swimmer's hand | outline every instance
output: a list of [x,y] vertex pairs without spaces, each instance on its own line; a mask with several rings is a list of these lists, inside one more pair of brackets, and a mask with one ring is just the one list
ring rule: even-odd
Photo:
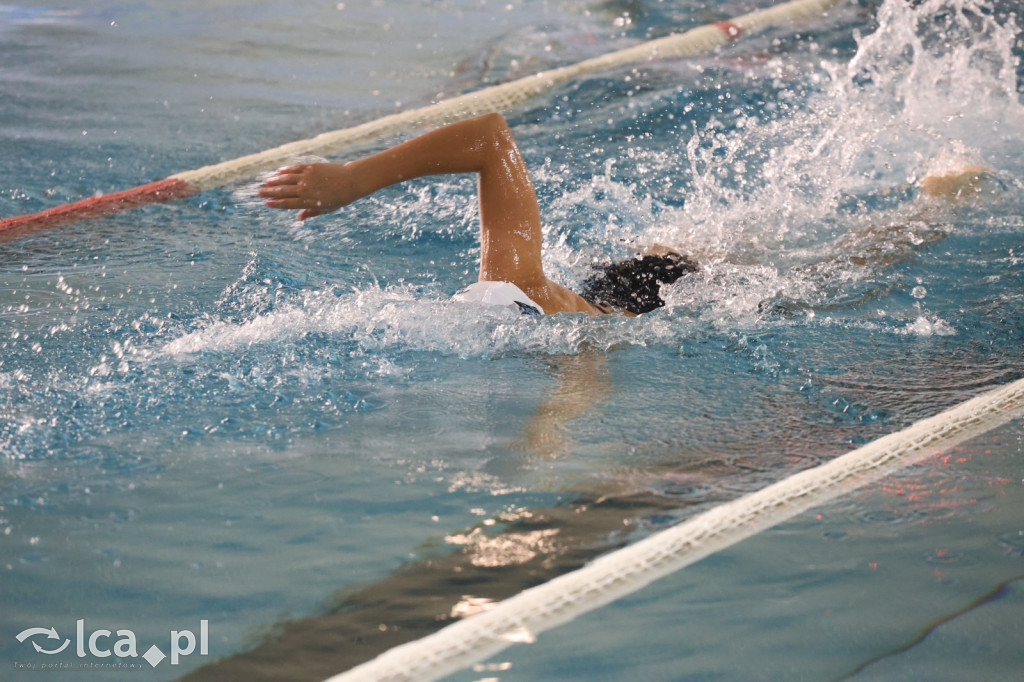
[[298,219],[304,220],[333,211],[351,203],[364,195],[356,187],[350,164],[327,163],[301,164],[283,167],[265,181],[257,193],[265,199],[264,203],[268,208],[299,210]]
[[941,175],[929,175],[922,179],[920,184],[922,192],[926,195],[932,197],[952,199],[965,199],[978,194],[981,190],[981,182],[993,172],[984,167],[976,165],[966,165],[960,168]]

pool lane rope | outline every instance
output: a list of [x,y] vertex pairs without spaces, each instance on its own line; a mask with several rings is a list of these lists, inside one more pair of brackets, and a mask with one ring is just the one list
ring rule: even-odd
[[820,466],[800,472],[752,494],[714,508],[680,524],[597,559],[582,568],[525,591],[494,606],[421,639],[396,647],[364,664],[331,678],[326,682],[389,682],[434,680],[489,658],[512,644],[533,641],[538,634],[638,590],[660,578],[817,506],[1019,417],[1024,416],[1024,378],[978,396],[944,412],[872,442]]
[[651,41],[574,64],[542,72],[513,81],[440,101],[425,107],[389,115],[360,125],[321,134],[315,137],[286,144],[263,152],[176,174],[165,179],[115,193],[101,194],[76,202],[58,206],[36,213],[0,219],[0,233],[17,228],[35,230],[124,210],[141,205],[167,202],[243,180],[250,180],[295,158],[308,155],[326,155],[377,141],[391,135],[443,124],[495,111],[505,111],[574,78],[627,65],[690,56],[711,51],[757,29],[818,17],[845,0],[794,0],[782,4]]

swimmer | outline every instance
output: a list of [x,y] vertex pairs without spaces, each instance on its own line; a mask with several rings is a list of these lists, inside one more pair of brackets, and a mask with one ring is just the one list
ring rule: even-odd
[[528,170],[506,121],[500,114],[493,113],[441,127],[379,153],[347,163],[300,164],[282,168],[264,182],[258,193],[270,208],[299,210],[300,220],[328,213],[391,185],[422,176],[457,173],[477,173],[479,182],[481,257],[478,282],[462,292],[460,298],[485,302],[504,300],[508,293],[524,312],[553,313],[566,312],[592,315],[616,313],[632,316],[648,312],[664,305],[658,289],[699,268],[692,259],[667,249],[599,268],[600,272],[586,282],[580,295],[552,281],[544,273],[541,256],[542,230],[538,204]]
[[[282,168],[264,182],[258,193],[270,208],[299,210],[300,221],[333,211],[384,188],[414,178],[439,174],[470,173],[478,174],[481,239],[480,280],[455,296],[461,300],[518,305],[523,312],[539,314],[569,313],[640,315],[665,305],[659,294],[660,287],[699,270],[696,260],[660,245],[633,259],[598,267],[598,273],[586,281],[580,294],[550,280],[544,272],[541,255],[542,229],[538,205],[529,172],[506,121],[500,114],[493,113],[441,127],[374,155],[346,163],[297,164]],[[920,183],[923,196],[954,201],[979,193],[980,182],[991,172],[972,164],[942,175],[928,175]],[[899,231],[898,225],[866,231],[869,236],[877,232],[891,235]],[[871,249],[859,243],[853,248],[864,251],[864,261],[872,261]]]

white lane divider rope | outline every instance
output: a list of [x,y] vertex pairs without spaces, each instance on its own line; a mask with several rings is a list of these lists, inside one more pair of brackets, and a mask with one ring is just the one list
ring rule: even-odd
[[793,0],[779,5],[658,39],[571,65],[554,69],[438,102],[421,108],[393,114],[362,124],[286,144],[258,153],[187,171],[144,185],[53,207],[36,213],[0,219],[0,235],[7,231],[40,229],[128,209],[140,205],[166,202],[232,183],[252,179],[297,157],[309,155],[327,155],[374,142],[392,135],[435,126],[495,111],[505,111],[574,78],[627,65],[644,63],[660,59],[685,57],[709,51],[754,30],[820,16],[845,0]]
[[330,678],[328,682],[432,681],[490,657],[514,643],[532,640],[536,635],[644,587],[650,583],[807,510],[842,495],[904,467],[1024,415],[1024,378],[976,397],[931,418],[924,419],[900,431],[881,438],[822,465],[798,473],[757,492],[712,509],[678,525],[593,561],[583,568],[524,591],[488,610],[453,624],[427,637],[395,648],[362,665]]

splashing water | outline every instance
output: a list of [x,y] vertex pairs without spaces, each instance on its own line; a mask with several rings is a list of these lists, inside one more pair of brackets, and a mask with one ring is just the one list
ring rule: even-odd
[[[446,298],[472,278],[476,215],[471,181],[455,179],[372,198],[340,219],[284,228],[297,253],[331,241],[331,259],[375,272],[370,284],[341,265],[320,268],[329,284],[319,286],[312,277],[286,272],[263,256],[249,261],[209,310],[180,312],[148,311],[110,333],[108,359],[89,362],[80,377],[52,382],[61,395],[106,395],[147,366],[166,372],[173,385],[197,357],[255,352],[251,364],[267,363],[262,372],[216,367],[200,369],[258,391],[274,365],[310,339],[341,349],[331,357],[375,358],[373,366],[396,375],[408,371],[402,353],[428,352],[467,358],[499,357],[511,353],[572,354],[632,345],[673,344],[688,336],[758,328],[773,314],[814,324],[853,324],[894,334],[955,335],[958,326],[927,309],[932,296],[919,300],[907,291],[907,310],[882,310],[873,320],[852,312],[865,300],[884,298],[901,286],[892,280],[892,264],[951,230],[952,207],[932,214],[940,228],[919,219],[921,199],[912,185],[923,176],[970,162],[991,167],[1007,202],[1019,200],[1024,118],[1016,83],[1016,18],[977,0],[931,0],[913,5],[893,0],[879,7],[876,30],[859,37],[850,61],[822,62],[815,43],[748,59],[711,59],[677,67],[697,74],[696,88],[713,82],[703,99],[654,74],[633,99],[646,98],[638,116],[631,101],[613,116],[615,128],[629,128],[634,117],[652,130],[626,140],[619,155],[605,148],[603,129],[565,148],[576,155],[533,165],[545,216],[545,264],[555,279],[572,287],[587,277],[591,262],[626,255],[636,247],[660,241],[696,255],[704,266],[702,272],[664,289],[668,309],[637,320],[591,320],[559,315],[537,322],[456,304]],[[48,429],[63,399],[54,395],[53,408],[11,408],[21,415],[7,432],[11,452],[37,451],[23,434]],[[283,214],[270,218],[248,188],[234,193],[234,207],[258,228],[280,234]],[[545,139],[560,129],[554,124],[519,128],[527,156],[554,151]],[[418,284],[405,283],[408,252],[382,253],[395,240],[420,248]],[[19,402],[31,390],[30,369],[0,374]],[[321,376],[327,350],[308,352],[309,376]],[[907,226],[878,240],[870,228],[878,224]],[[148,393],[123,399],[138,405],[161,399]],[[435,254],[451,261],[445,274],[436,275]],[[874,252],[876,263],[852,263],[866,252]],[[72,318],[57,325],[65,336],[76,326]],[[749,105],[721,104],[744,95]]]
[[[713,263],[698,282],[682,281],[670,288],[669,305],[711,304],[714,319],[735,322],[759,313],[764,302],[780,296],[813,308],[829,300],[826,282],[855,284],[865,278],[863,271],[832,262],[816,280],[805,277],[808,265],[862,255],[834,236],[880,225],[916,221],[922,208],[914,184],[927,174],[941,174],[973,164],[993,169],[998,187],[1020,195],[1020,161],[1024,140],[1024,111],[1017,90],[1016,17],[974,0],[931,0],[914,5],[896,0],[884,3],[878,13],[878,29],[858,39],[858,51],[848,63],[822,62],[823,72],[812,72],[807,80],[820,86],[790,115],[757,118],[741,114],[734,128],[725,130],[715,120],[692,134],[683,149],[691,181],[683,208],[664,207],[659,225],[645,229],[636,241],[674,244]],[[900,257],[895,253],[929,240],[929,226],[921,225],[891,242],[859,243],[857,247],[884,250],[874,257],[884,263]],[[772,58],[758,70],[778,76],[790,69],[781,58]],[[945,224],[951,214],[940,212],[931,218]]]
[[[1012,16],[999,24],[985,2],[933,0],[915,6],[893,0],[879,8],[878,29],[860,40],[857,52],[847,64],[823,62],[825,74],[812,74],[812,80],[822,80],[821,92],[810,97],[800,113],[762,123],[749,121],[738,130],[725,133],[712,129],[699,132],[687,143],[687,156],[693,172],[695,201],[680,217],[687,223],[710,224],[717,229],[717,245],[731,240],[721,234],[732,223],[749,224],[755,212],[758,224],[775,226],[775,239],[832,215],[850,194],[882,191],[917,181],[924,173],[941,171],[966,162],[992,164],[997,170],[1016,161],[1020,155],[1004,147],[1008,138],[1019,148],[1024,133],[1024,114],[1016,90],[1016,58],[1013,53],[1017,29]],[[671,231],[658,237],[682,239],[693,235]]]
[[159,349],[162,354],[180,356],[192,353],[232,351],[260,344],[286,344],[318,333],[334,336],[354,347],[359,354],[409,349],[471,357],[484,357],[515,352],[538,352],[552,354],[574,354],[585,350],[606,350],[621,344],[642,343],[655,337],[675,333],[666,324],[627,324],[625,319],[611,321],[579,316],[551,316],[539,321],[506,306],[478,306],[445,299],[435,300],[424,299],[409,287],[367,287],[339,297],[331,293],[315,292],[305,295],[300,303],[293,303],[241,323],[218,322],[171,341]]
[[[724,108],[705,125],[688,132],[678,155],[659,151],[627,149],[649,167],[645,174],[683,176],[684,205],[643,191],[637,180],[623,179],[614,159],[605,159],[594,177],[563,183],[566,168],[545,164],[535,171],[540,193],[558,191],[550,201],[544,262],[555,279],[570,286],[587,276],[590,261],[628,254],[619,244],[666,243],[694,254],[706,264],[703,273],[665,289],[667,303],[722,327],[756,323],[774,300],[809,312],[858,297],[850,289],[873,286],[875,272],[843,262],[878,244],[835,237],[875,224],[914,220],[919,207],[914,184],[923,176],[972,163],[993,168],[1000,181],[1019,192],[1016,168],[1024,142],[1024,112],[1016,92],[1015,19],[978,0],[930,0],[915,5],[892,0],[879,7],[876,30],[859,38],[856,52],[847,63],[816,60],[821,67],[796,75],[790,55],[773,56],[744,69],[742,86],[785,82],[787,106],[737,114],[731,127],[723,127]],[[654,341],[665,333],[666,324],[637,325],[630,331],[596,332],[594,325],[578,321],[551,322],[540,327],[494,320],[440,300],[419,302],[413,289],[373,286],[343,298],[314,293],[289,308],[233,326],[225,321],[165,345],[166,352],[285,338],[315,330],[351,334],[360,342],[472,355],[528,349],[575,353],[578,348]],[[380,203],[377,219],[403,226],[403,239],[416,239],[416,212],[446,205],[441,218],[470,235],[477,215],[468,198],[445,196],[444,184],[437,192],[414,188],[405,199]],[[931,239],[925,225],[898,239],[890,251],[903,252]],[[600,216],[592,227],[578,231],[580,211]],[[306,240],[324,237],[293,225],[292,238]],[[876,258],[884,264],[901,256],[884,253]]]
[[[426,538],[451,538],[501,509],[560,505],[581,491],[651,491],[668,505],[653,525],[750,490],[1019,375],[1024,357],[1021,234],[1024,116],[1018,92],[1020,32],[1009,1],[927,0],[879,4],[847,3],[822,23],[742,39],[719,53],[586,78],[509,117],[535,179],[544,220],[544,266],[558,282],[577,289],[592,266],[659,242],[689,252],[702,263],[702,271],[663,290],[668,307],[636,319],[555,315],[539,319],[451,301],[451,295],[474,279],[479,253],[474,177],[414,181],[305,224],[263,207],[250,188],[204,195],[6,243],[0,280],[0,472],[7,483],[0,503],[16,617],[68,614],[67,591],[36,588],[83,583],[72,601],[82,616],[108,608],[130,614],[143,594],[165,640],[169,605],[200,614],[181,594],[238,594],[223,614],[224,638],[282,613],[311,614],[332,590],[389,572]],[[339,124],[340,110],[295,105],[296,93],[334,89],[339,53],[329,48],[323,69],[296,79],[337,32],[276,34],[281,24],[258,18],[236,51],[217,28],[205,50],[182,50],[181,27],[159,25],[176,51],[154,52],[156,85],[137,94],[170,107],[164,119],[126,105],[118,115],[152,118],[152,147],[124,135],[91,149],[110,188],[247,150],[262,136],[300,137]],[[27,192],[37,201],[94,190],[87,163],[48,144],[57,104],[33,108],[18,124],[32,142],[13,164],[44,156],[61,173]],[[193,51],[226,82],[242,82],[270,114],[218,86],[202,118],[177,103],[203,76],[166,88],[165,67]],[[578,21],[487,45],[487,58],[501,75],[505,42],[514,60],[526,49],[541,65],[566,61],[556,42],[581,30]],[[931,201],[917,189],[920,179],[969,163],[990,167],[981,196],[962,202]],[[190,148],[159,132],[168,120],[208,135]],[[700,2],[648,3],[651,16],[673,11],[689,20]],[[75,93],[89,111],[106,111],[108,91]],[[77,113],[91,142],[108,119]],[[249,48],[271,33],[282,47],[261,57]],[[216,127],[213,114],[238,106],[239,124]],[[272,61],[285,79],[247,78]],[[57,61],[60,49],[15,54],[13,64],[44,54]],[[23,41],[53,44],[52,26]],[[216,3],[231,19],[252,12]],[[75,83],[102,85],[77,68]],[[44,91],[57,75],[23,86]],[[217,656],[244,647],[228,638]],[[587,31],[611,18],[593,13]],[[297,35],[313,49],[290,50]],[[367,119],[369,105],[345,104]],[[643,28],[614,40],[641,39]],[[112,83],[137,72],[115,70]]]

